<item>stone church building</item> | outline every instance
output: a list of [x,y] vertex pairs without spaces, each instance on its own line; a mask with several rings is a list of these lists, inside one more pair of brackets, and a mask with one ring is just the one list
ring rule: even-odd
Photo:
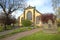
[[44,15],[37,10],[36,9],[35,7],[28,6],[28,7],[24,9],[24,11],[21,16],[19,16],[18,20],[19,18],[19,26],[23,26],[22,25],[21,23],[23,19],[27,19],[31,21],[33,25],[34,24],[36,26],[43,26],[41,25],[48,22],[48,20],[51,20],[54,24],[55,18],[54,16],[51,16],[52,14],[49,15],[52,17],[49,17],[48,13],[46,17],[46,15]]

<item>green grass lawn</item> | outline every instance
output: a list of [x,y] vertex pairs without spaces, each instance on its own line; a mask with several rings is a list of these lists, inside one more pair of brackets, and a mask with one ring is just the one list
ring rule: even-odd
[[58,32],[59,32],[58,34],[48,34],[41,32],[41,31],[28,36],[24,37],[20,39],[17,40],[60,40],[60,34],[60,28],[58,28]]

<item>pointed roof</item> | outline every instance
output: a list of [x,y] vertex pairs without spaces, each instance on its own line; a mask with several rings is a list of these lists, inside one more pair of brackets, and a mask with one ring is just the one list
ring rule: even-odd
[[36,8],[29,5],[27,8],[24,9],[30,9],[31,8],[35,9]]

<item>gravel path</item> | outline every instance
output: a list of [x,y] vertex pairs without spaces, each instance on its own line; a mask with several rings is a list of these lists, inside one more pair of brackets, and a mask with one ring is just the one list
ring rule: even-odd
[[18,33],[12,36],[1,39],[2,40],[15,40],[22,37],[29,35],[30,35],[39,31],[43,29],[40,28],[36,28],[38,29],[34,29],[30,31],[26,31],[24,32]]

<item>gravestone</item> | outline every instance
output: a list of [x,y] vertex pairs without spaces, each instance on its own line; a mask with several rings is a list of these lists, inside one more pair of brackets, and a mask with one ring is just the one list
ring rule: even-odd
[[48,20],[48,23],[44,23],[43,26],[43,32],[48,33],[57,33],[57,26],[56,22],[55,20],[54,25],[51,20]]

